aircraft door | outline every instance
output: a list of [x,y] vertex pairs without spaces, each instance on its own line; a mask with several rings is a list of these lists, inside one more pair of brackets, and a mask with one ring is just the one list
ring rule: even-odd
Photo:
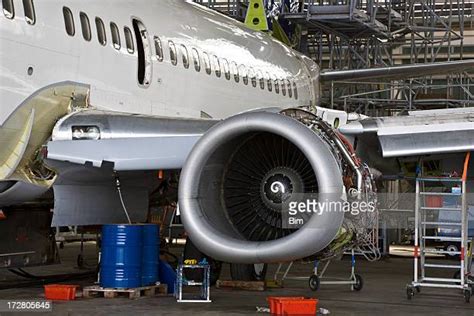
[[149,35],[143,23],[135,18],[133,20],[133,27],[137,44],[138,62],[137,78],[140,85],[144,87],[148,87],[152,81],[152,65],[151,56],[152,56],[150,40]]

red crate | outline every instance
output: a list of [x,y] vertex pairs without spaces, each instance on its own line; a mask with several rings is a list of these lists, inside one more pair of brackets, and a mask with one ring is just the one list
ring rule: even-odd
[[426,206],[435,208],[438,207],[442,207],[443,205],[443,198],[442,196],[438,196],[435,195],[431,196],[426,196]]
[[268,297],[268,301],[270,305],[270,313],[273,315],[316,315],[317,306],[318,300],[301,297]]
[[75,300],[76,293],[76,289],[80,286],[76,285],[72,285],[54,284],[50,284],[48,285],[44,285],[45,294],[45,298],[48,300]]
[[267,300],[270,306],[270,310],[271,314],[276,315],[282,315],[281,306],[280,300],[301,300],[305,298],[303,297],[267,297]]
[[281,300],[281,307],[282,315],[316,315],[318,299],[304,299],[302,300]]

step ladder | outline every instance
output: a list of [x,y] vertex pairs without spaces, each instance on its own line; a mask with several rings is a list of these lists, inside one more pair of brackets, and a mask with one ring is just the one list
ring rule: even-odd
[[[470,273],[472,252],[472,242],[468,236],[468,211],[466,185],[466,179],[468,163],[470,156],[468,152],[465,160],[463,177],[426,177],[420,176],[416,178],[415,220],[414,274],[412,283],[407,285],[407,298],[410,299],[423,287],[447,289],[458,289],[462,291],[466,302],[470,302],[474,284],[469,277]],[[459,251],[440,250],[426,247],[428,241],[436,241],[460,243]],[[455,255],[459,259],[448,264],[429,260],[426,256],[431,254],[446,255],[444,254]],[[438,236],[430,233],[433,229],[439,232],[442,228],[460,228],[460,236]],[[441,212],[457,212],[459,220],[453,221],[431,220]],[[430,197],[439,197],[444,199],[448,197],[457,202],[453,205],[434,205],[435,203],[427,203]],[[451,192],[434,192],[425,190],[427,184],[433,184],[439,183],[446,187],[451,187]],[[449,278],[428,276],[435,270],[444,270],[454,276]]]

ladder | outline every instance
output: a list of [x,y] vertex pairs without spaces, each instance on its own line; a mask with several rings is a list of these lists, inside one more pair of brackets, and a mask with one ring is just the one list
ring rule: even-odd
[[[412,282],[407,287],[407,298],[410,299],[423,287],[447,289],[457,289],[462,290],[466,303],[470,302],[474,283],[469,279],[471,262],[471,247],[472,243],[468,236],[468,211],[466,185],[467,171],[470,153],[468,153],[465,160],[463,173],[462,177],[426,177],[420,176],[416,178],[415,217],[414,273]],[[460,244],[459,251],[440,250],[426,247],[428,241],[440,241]],[[447,264],[434,261],[428,261],[427,255],[456,255],[458,259],[455,263],[451,262]],[[460,228],[460,236],[437,236],[430,232],[448,228]],[[427,184],[439,183],[446,187],[451,187],[451,192],[435,192],[425,190]],[[453,277],[448,278],[428,276],[428,273],[436,269],[455,272]],[[436,213],[441,214],[441,212],[456,212],[455,216],[458,220],[443,220],[439,218],[434,220]],[[439,203],[428,203],[431,197],[436,197],[442,201],[448,199],[455,201],[454,205],[447,205],[443,202]]]

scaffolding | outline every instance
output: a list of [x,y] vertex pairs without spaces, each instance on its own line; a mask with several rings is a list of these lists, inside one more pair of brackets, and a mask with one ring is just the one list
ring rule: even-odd
[[[474,57],[473,53],[465,52],[465,30],[472,30],[474,20],[473,16],[474,0],[399,0],[395,1],[379,0],[290,0],[291,5],[281,5],[281,1],[274,1],[280,4],[279,19],[289,21],[292,28],[291,34],[294,48],[308,55],[324,69],[358,69],[412,63],[423,63],[455,60]],[[460,74],[433,76],[415,79],[380,82],[354,81],[334,81],[323,88],[322,105],[374,116],[403,114],[408,110],[472,106],[474,99],[473,76],[466,72]],[[240,20],[244,19],[248,1],[202,0],[195,1]]]

